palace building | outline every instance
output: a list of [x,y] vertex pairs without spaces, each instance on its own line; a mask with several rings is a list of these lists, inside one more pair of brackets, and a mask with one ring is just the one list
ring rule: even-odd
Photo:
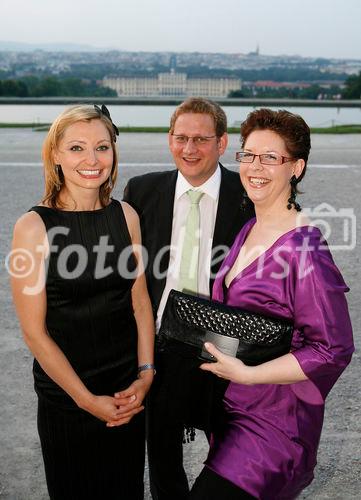
[[103,86],[108,87],[116,91],[118,96],[181,96],[220,97],[227,97],[230,91],[241,89],[242,80],[235,78],[196,78],[188,77],[186,73],[179,73],[172,69],[168,73],[160,73],[155,77],[105,77],[102,82]]

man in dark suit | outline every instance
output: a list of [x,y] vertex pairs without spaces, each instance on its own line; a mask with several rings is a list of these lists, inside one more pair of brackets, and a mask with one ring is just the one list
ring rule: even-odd
[[[180,275],[184,266],[183,255],[186,237],[184,233],[192,202],[190,192],[198,192],[197,207],[199,228],[196,257],[198,264],[195,270],[196,293],[210,297],[214,278],[225,254],[225,249],[230,247],[242,226],[253,214],[252,209],[244,210],[240,207],[244,190],[240,182],[239,175],[224,168],[218,161],[227,146],[227,121],[224,111],[214,102],[199,98],[190,98],[177,107],[171,119],[169,137],[169,146],[177,169],[173,171],[148,173],[131,179],[125,189],[124,199],[135,208],[140,217],[143,244],[147,250],[149,259],[146,269],[147,282],[158,329],[169,291],[173,288],[181,289]],[[149,396],[147,437],[151,492],[154,500],[186,500],[189,489],[187,479],[183,466],[183,427],[162,417],[162,403],[157,399],[159,384],[155,383]]]

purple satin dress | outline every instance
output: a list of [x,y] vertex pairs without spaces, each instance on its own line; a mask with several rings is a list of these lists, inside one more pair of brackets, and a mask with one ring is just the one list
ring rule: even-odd
[[354,349],[351,326],[345,294],[348,289],[318,229],[311,226],[297,228],[282,235],[270,248],[235,277],[227,290],[224,285],[224,277],[235,261],[242,245],[256,219],[252,219],[243,228],[237,237],[217,276],[213,290],[213,299],[228,304],[256,312],[294,320],[294,330],[291,350],[309,380],[287,385],[263,384],[248,386],[230,382],[224,398],[226,421],[212,436],[209,454],[205,464],[215,472],[259,499],[291,499],[298,495],[312,480],[323,421],[325,397],[350,361]]

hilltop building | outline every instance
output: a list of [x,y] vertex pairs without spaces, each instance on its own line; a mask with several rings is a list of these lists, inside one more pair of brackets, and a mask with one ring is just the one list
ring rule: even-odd
[[102,85],[115,90],[119,96],[183,96],[220,97],[227,97],[230,91],[241,89],[242,83],[240,79],[232,78],[188,78],[186,73],[178,73],[172,67],[170,72],[160,73],[155,77],[105,77],[102,82]]
[[257,57],[260,55],[260,51],[259,44],[257,44],[256,50],[252,52],[250,52],[249,51],[248,56]]

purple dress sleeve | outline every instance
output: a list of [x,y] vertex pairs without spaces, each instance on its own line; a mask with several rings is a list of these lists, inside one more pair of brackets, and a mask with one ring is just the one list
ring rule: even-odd
[[314,229],[308,236],[303,234],[297,235],[296,242],[302,250],[296,251],[293,256],[291,280],[291,289],[293,289],[293,315],[296,338],[293,340],[300,343],[300,347],[294,349],[292,353],[297,359],[303,371],[318,390],[323,400],[350,361],[354,350],[351,324],[345,294],[349,290],[333,260],[326,243],[322,239],[321,233]]

